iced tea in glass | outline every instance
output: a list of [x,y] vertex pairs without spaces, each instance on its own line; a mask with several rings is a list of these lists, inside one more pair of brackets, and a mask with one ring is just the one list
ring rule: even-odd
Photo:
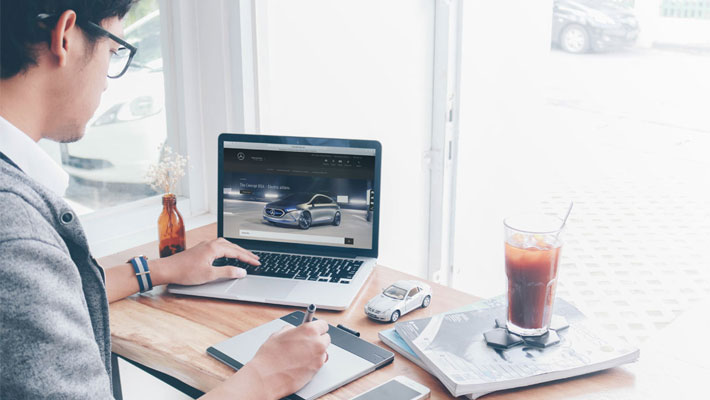
[[547,333],[552,315],[558,274],[558,265],[561,249],[560,231],[562,219],[540,215],[522,215],[505,219],[505,265],[508,284],[508,304],[507,327],[510,332],[523,336],[539,336]]

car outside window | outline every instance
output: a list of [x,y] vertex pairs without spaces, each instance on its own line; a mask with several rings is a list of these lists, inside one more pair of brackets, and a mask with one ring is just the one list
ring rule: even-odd
[[416,296],[414,295],[418,294],[419,290],[418,288],[414,288],[412,289],[411,289],[408,296],[411,297]]
[[150,165],[158,162],[168,137],[166,122],[162,50],[161,43],[161,17],[158,0],[141,0],[123,19],[126,40],[136,46],[138,50],[125,75],[116,80],[107,79],[108,85],[94,116],[88,123],[84,137],[77,142],[59,144],[45,140],[39,143],[71,175],[66,198],[79,215],[85,215],[100,210],[158,195],[146,182],[146,174]]
[[395,286],[391,286],[385,290],[384,293],[385,296],[399,300],[403,300],[407,292],[403,289]]

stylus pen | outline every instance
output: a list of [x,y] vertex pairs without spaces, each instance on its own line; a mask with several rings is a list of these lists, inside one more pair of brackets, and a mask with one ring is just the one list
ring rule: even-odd
[[307,308],[306,312],[305,312],[302,324],[304,324],[312,321],[316,310],[316,308],[315,304],[310,304]]

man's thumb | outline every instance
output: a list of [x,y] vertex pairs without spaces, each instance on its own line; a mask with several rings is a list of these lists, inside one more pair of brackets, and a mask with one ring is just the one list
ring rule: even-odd
[[238,267],[226,266],[221,268],[222,270],[220,275],[223,277],[230,278],[242,278],[246,276],[246,270],[242,268]]

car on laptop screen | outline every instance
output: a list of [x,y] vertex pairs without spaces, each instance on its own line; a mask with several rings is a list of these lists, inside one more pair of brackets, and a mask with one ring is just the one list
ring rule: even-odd
[[341,213],[339,205],[330,197],[323,194],[313,193],[296,193],[287,196],[280,200],[269,203],[264,206],[263,219],[269,223],[277,225],[282,225],[301,228],[305,230],[314,225],[321,224],[331,224],[335,226],[339,226],[341,221]]

